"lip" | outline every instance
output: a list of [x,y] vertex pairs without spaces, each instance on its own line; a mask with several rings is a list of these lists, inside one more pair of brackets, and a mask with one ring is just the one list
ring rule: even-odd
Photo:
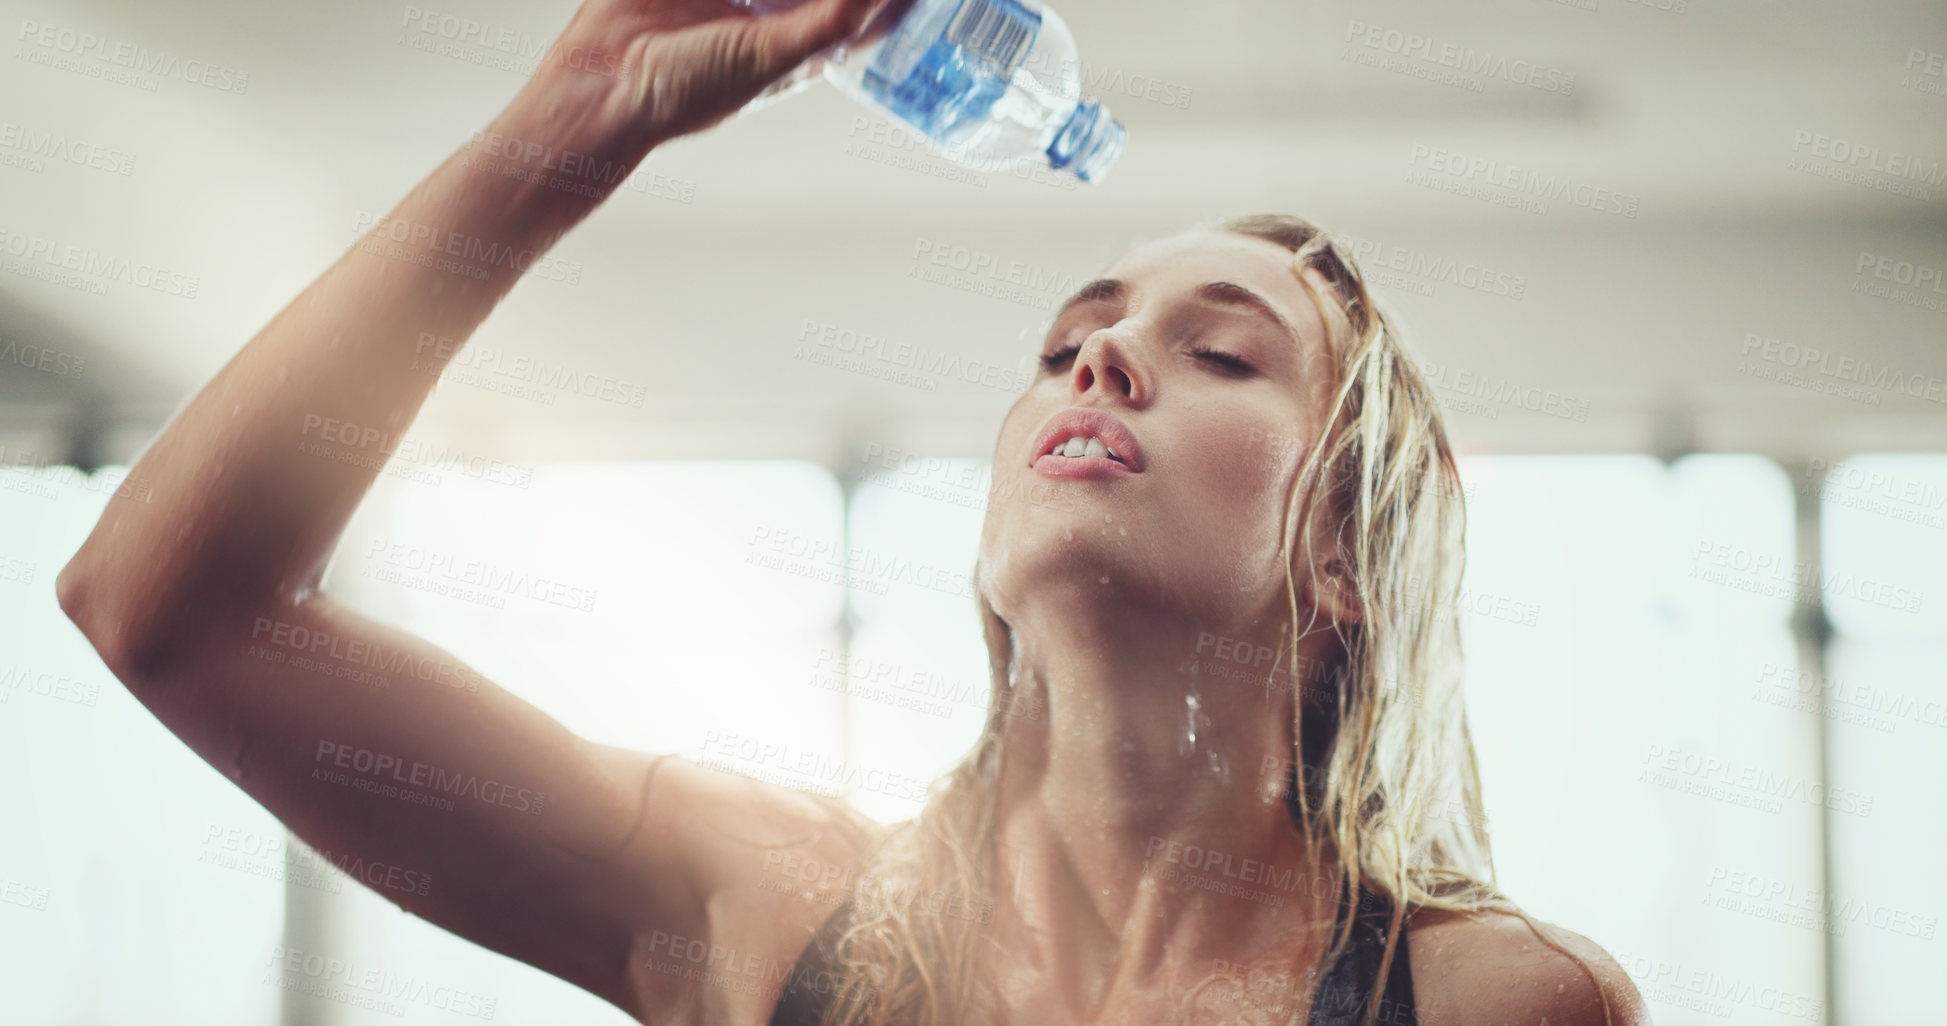
[[[1069,477],[1092,476],[1102,473],[1142,473],[1147,463],[1140,446],[1128,428],[1116,416],[1099,409],[1074,407],[1057,414],[1036,434],[1029,462],[1039,472],[1053,476]],[[1043,461],[1054,446],[1075,435],[1094,435],[1116,452],[1123,462],[1104,457],[1058,457]]]

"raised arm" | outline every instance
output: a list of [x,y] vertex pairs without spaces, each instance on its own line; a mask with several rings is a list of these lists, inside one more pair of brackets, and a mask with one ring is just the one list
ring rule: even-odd
[[641,980],[630,957],[646,928],[702,932],[706,901],[722,885],[722,831],[693,827],[700,809],[758,827],[779,815],[773,841],[842,811],[777,790],[583,740],[430,643],[357,614],[318,591],[323,570],[348,521],[454,353],[419,346],[422,334],[464,341],[507,292],[659,142],[715,125],[812,54],[859,34],[877,0],[817,0],[784,14],[753,19],[721,0],[589,0],[515,99],[272,320],[173,419],[130,472],[149,486],[147,501],[118,494],[57,581],[58,600],[117,677],[167,727],[315,847],[401,907],[592,990],[640,1018],[676,984]]

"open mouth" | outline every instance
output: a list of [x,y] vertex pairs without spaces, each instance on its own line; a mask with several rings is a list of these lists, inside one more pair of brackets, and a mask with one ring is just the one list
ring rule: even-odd
[[1147,461],[1134,433],[1116,415],[1097,408],[1075,407],[1057,414],[1037,433],[1028,463],[1046,474],[1061,477],[1092,477],[1100,473],[1135,474],[1145,470]]
[[1070,458],[1093,457],[1104,457],[1127,466],[1129,462],[1099,438],[1092,435],[1075,435],[1062,440],[1058,440],[1039,456],[1055,455]]

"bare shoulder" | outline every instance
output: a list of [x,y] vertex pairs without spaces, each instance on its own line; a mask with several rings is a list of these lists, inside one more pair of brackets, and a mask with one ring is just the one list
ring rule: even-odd
[[[783,787],[678,755],[663,757],[650,806],[651,826],[662,836],[679,838],[680,858],[704,901],[726,893],[750,890],[804,890],[794,884],[827,876],[849,878],[857,863],[884,836],[887,827],[866,816],[844,800]],[[778,886],[789,879],[794,887]]]
[[676,754],[644,757],[648,774],[637,844],[619,856],[632,861],[639,879],[673,878],[683,881],[684,906],[633,925],[626,971],[632,993],[620,1004],[641,1022],[762,1022],[768,1018],[777,995],[763,967],[791,965],[856,881],[860,865],[888,830],[843,800],[780,786]]
[[1427,908],[1415,913],[1409,937],[1415,998],[1421,1026],[1649,1026],[1649,1015],[1634,984],[1613,957],[1593,941],[1570,930],[1508,912],[1452,913]]

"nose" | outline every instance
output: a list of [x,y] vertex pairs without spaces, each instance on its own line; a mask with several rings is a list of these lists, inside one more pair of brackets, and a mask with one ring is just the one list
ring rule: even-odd
[[1093,333],[1084,339],[1076,356],[1071,376],[1072,394],[1079,399],[1100,387],[1131,403],[1142,403],[1147,399],[1146,373],[1141,369],[1134,355],[1134,347],[1116,329],[1104,328]]

